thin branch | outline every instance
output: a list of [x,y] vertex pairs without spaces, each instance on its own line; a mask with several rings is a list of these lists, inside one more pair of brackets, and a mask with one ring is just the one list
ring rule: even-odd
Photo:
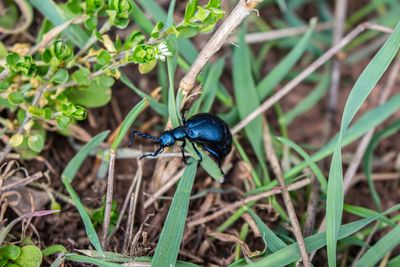
[[[332,72],[331,79],[331,85],[329,94],[328,105],[328,111],[327,115],[328,117],[327,124],[328,124],[326,136],[329,136],[333,125],[335,121],[338,99],[338,93],[340,81],[341,67],[341,63],[340,59],[335,58],[333,62]],[[347,5],[347,0],[339,0],[335,2],[335,11],[333,44],[336,45],[340,42],[343,37],[344,28]]]
[[[302,34],[306,32],[310,27],[306,25],[304,26],[294,27],[290,27],[281,29],[261,32],[249,33],[245,35],[245,42],[249,44],[257,43],[275,40],[285,38],[297,36]],[[332,29],[332,22],[328,22],[319,24],[314,28],[316,32],[324,31]],[[224,44],[230,44],[237,41],[237,37],[233,37],[229,42],[229,40]]]
[[[193,227],[198,225],[203,224],[221,217],[223,215],[244,206],[249,203],[254,201],[258,201],[265,198],[282,193],[281,187],[276,187],[271,190],[254,195],[250,196],[246,198],[235,202],[229,205],[225,206],[219,210],[210,215],[204,217],[200,219],[188,223],[188,227]],[[293,191],[306,186],[310,183],[310,179],[306,178],[306,179],[301,180],[290,185],[287,188],[288,191]]]
[[190,69],[182,79],[180,83],[179,88],[183,91],[186,96],[189,95],[195,84],[198,75],[205,65],[216,52],[218,52],[225,42],[230,34],[234,31],[251,12],[260,1],[261,0],[240,0],[229,16],[226,19],[223,23],[213,35],[206,45],[201,51],[199,55],[196,59],[192,65]]
[[103,226],[102,243],[103,249],[107,249],[107,241],[108,231],[110,223],[110,219],[112,207],[113,189],[114,184],[115,162],[116,152],[112,149],[110,149],[110,154],[109,165],[107,183],[107,189],[105,207]]
[[278,101],[290,92],[306,78],[329,60],[339,51],[356,37],[363,32],[368,29],[382,31],[386,33],[390,33],[394,30],[389,28],[369,22],[366,22],[359,25],[353,30],[349,33],[336,45],[332,47],[320,57],[305,69],[297,76],[272,96],[264,101],[261,105],[241,121],[231,129],[232,133],[236,134],[257,117],[271,107]]
[[264,143],[266,155],[270,163],[272,169],[281,188],[282,194],[283,199],[293,228],[293,232],[297,241],[302,259],[303,263],[305,267],[311,267],[311,264],[306,248],[303,235],[301,229],[295,210],[294,206],[291,200],[285,181],[282,170],[280,166],[279,161],[275,153],[272,143],[271,135],[268,127],[265,122],[264,127]]
[[138,180],[136,182],[135,181],[136,185],[135,193],[131,194],[130,197],[130,204],[126,230],[127,232],[124,239],[123,251],[127,253],[128,245],[131,244],[133,234],[134,218],[136,211],[137,202],[143,174],[142,162],[139,160],[137,161],[138,165],[138,169],[136,174],[134,180]]
[[10,184],[6,185],[1,188],[0,189],[0,197],[2,192],[5,192],[19,188],[34,182],[38,180],[43,177],[43,173],[39,171],[39,172],[33,174],[33,175],[26,177],[22,179],[18,179],[18,180]]
[[116,233],[120,226],[124,215],[129,203],[130,199],[138,179],[133,179],[128,191],[122,207],[120,213],[119,211],[119,216],[115,226],[110,234],[107,239],[108,239],[107,243],[109,243],[113,235]]
[[171,179],[169,179],[167,183],[166,183],[156,192],[144,203],[144,209],[148,208],[151,205],[161,196],[165,193],[171,188],[173,187],[173,185],[177,183],[183,174],[184,170],[185,169],[182,169],[176,173]]

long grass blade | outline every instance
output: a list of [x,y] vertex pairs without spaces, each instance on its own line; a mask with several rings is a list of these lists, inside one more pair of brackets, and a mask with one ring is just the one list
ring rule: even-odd
[[388,39],[361,74],[352,89],[345,106],[344,110],[338,139],[332,159],[329,175],[328,186],[326,210],[326,231],[327,245],[328,263],[330,267],[336,266],[336,249],[337,239],[342,217],[344,196],[342,167],[341,150],[343,136],[352,120],[363,103],[380,79],[386,70],[396,54],[400,45],[400,22]]
[[189,204],[191,192],[197,168],[197,162],[191,162],[186,168],[181,178],[174,196],[163,228],[152,261],[152,266],[166,267],[175,266],[179,250],[183,235]]
[[73,262],[79,263],[83,263],[94,264],[98,266],[107,267],[122,267],[123,265],[116,263],[111,262],[107,262],[107,261],[91,257],[82,255],[74,254],[70,253],[72,254],[67,254],[65,255],[65,259]]
[[[250,54],[249,49],[244,39],[244,32],[242,28],[239,39],[239,46],[234,48],[233,55],[232,70],[233,68],[233,78],[235,97],[236,102],[240,118],[244,118],[260,105],[260,101],[252,76],[252,72],[250,62]],[[263,169],[263,174],[267,173],[266,161],[264,152],[262,122],[262,117],[260,115],[245,127],[245,132],[259,162]],[[265,174],[264,177],[268,177]]]
[[400,226],[396,226],[394,229],[389,232],[384,236],[375,244],[369,249],[366,252],[356,264],[355,267],[370,267],[375,266],[378,261],[383,258],[386,254],[393,250],[393,248],[400,244]]
[[149,103],[152,109],[162,116],[164,116],[167,114],[168,110],[166,105],[157,101],[151,96],[142,91],[136,87],[126,75],[127,74],[121,73],[120,80],[132,90],[141,97],[147,100]]
[[[281,267],[286,266],[294,262],[298,261],[301,257],[297,242],[296,242],[270,255],[266,255],[265,257],[258,261],[252,264],[247,265],[250,267]],[[355,233],[380,217],[380,215],[386,215],[400,209],[400,205],[396,205],[383,213],[367,218],[362,219],[357,221],[340,226],[338,236],[338,240],[345,238]],[[323,247],[326,245],[326,232],[322,232],[313,235],[309,237],[305,238],[306,250],[310,253]]]
[[388,126],[384,129],[374,135],[369,144],[365,153],[363,164],[364,173],[365,173],[370,192],[375,205],[381,211],[381,203],[380,198],[376,190],[374,183],[372,179],[372,168],[373,152],[380,142],[382,140],[396,133],[400,130],[400,120],[398,120]]
[[61,175],[63,183],[71,197],[84,223],[86,232],[90,241],[95,248],[98,252],[103,253],[103,250],[95,229],[87,212],[78,195],[71,185],[71,181],[72,182],[76,174],[83,162],[91,152],[93,150],[101,144],[108,135],[109,131],[105,131],[97,135],[90,140],[87,144],[83,146],[80,150],[72,159],[68,164]]
[[209,69],[208,73],[202,86],[202,93],[198,100],[193,104],[190,110],[190,114],[193,115],[199,112],[209,112],[214,102],[217,91],[219,80],[222,74],[224,67],[225,60],[223,58],[216,61]]

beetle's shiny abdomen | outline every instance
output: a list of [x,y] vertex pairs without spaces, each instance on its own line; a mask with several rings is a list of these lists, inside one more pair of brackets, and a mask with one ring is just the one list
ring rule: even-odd
[[184,126],[186,131],[189,138],[197,141],[210,142],[219,142],[223,141],[224,137],[225,129],[227,126],[224,121],[223,121],[217,117],[210,114],[201,113],[194,116],[187,120]]
[[232,141],[232,137],[228,125],[222,120],[218,117],[214,115],[207,113],[201,113],[194,116],[187,120],[185,125],[185,129],[188,135],[188,139],[202,144],[211,148],[216,152],[222,157],[226,156],[231,151]]

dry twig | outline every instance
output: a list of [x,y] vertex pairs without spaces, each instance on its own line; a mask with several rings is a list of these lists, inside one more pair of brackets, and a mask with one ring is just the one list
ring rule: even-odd
[[[336,58],[333,62],[332,71],[330,92],[329,96],[328,105],[328,112],[327,114],[328,118],[327,122],[328,126],[326,135],[329,136],[330,131],[332,127],[336,113],[338,97],[338,93],[340,81],[341,65],[341,61]],[[339,0],[335,2],[335,12],[333,40],[333,44],[336,45],[340,42],[343,37],[344,27],[347,5],[347,0]]]
[[305,246],[304,239],[298,219],[292,202],[287,188],[285,182],[282,170],[280,166],[279,161],[276,155],[272,145],[272,141],[269,129],[266,123],[264,123],[264,142],[266,155],[268,160],[281,188],[282,194],[283,199],[292,225],[294,234],[298,244],[303,263],[307,267],[311,267],[311,263]]
[[134,182],[136,185],[135,193],[131,194],[130,197],[130,204],[126,230],[127,228],[127,234],[125,235],[123,249],[124,252],[127,252],[128,246],[128,245],[132,243],[133,233],[134,219],[136,211],[137,202],[143,174],[142,162],[139,160],[137,161],[138,167],[138,169],[134,179]]
[[192,65],[190,69],[182,79],[179,86],[183,91],[186,96],[188,96],[193,88],[195,84],[196,79],[199,73],[214,54],[219,51],[229,36],[242,22],[254,9],[256,5],[261,1],[259,0],[240,0],[229,16],[226,19],[223,23],[213,35],[206,45],[202,50]]
[[[285,38],[296,36],[300,35],[306,32],[310,27],[306,25],[307,26],[292,27],[274,30],[261,32],[249,33],[245,35],[245,42],[249,44],[264,42]],[[332,27],[332,23],[328,22],[329,23],[324,23],[318,24],[315,28],[315,32],[330,30]],[[230,41],[227,41],[226,44],[230,44],[237,41],[237,36]]]
[[[193,227],[202,224],[206,223],[215,219],[219,218],[226,213],[231,212],[241,207],[245,207],[245,205],[251,202],[256,201],[275,195],[280,194],[282,191],[280,187],[276,187],[271,190],[254,195],[250,196],[246,198],[235,202],[229,205],[225,206],[219,210],[209,215],[194,221],[188,223],[188,227]],[[287,187],[287,190],[290,191],[296,190],[305,186],[310,183],[310,179],[306,178],[295,183],[291,184]]]
[[115,162],[116,152],[112,149],[110,149],[110,154],[109,165],[107,183],[106,199],[103,225],[102,244],[103,248],[106,249],[107,247],[107,239],[108,231],[110,223],[110,217],[112,208],[113,188],[114,184]]

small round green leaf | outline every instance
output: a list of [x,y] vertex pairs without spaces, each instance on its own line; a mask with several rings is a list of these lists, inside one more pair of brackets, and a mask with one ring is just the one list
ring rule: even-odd
[[0,257],[4,259],[16,260],[20,255],[21,254],[21,250],[18,246],[14,245],[7,245],[0,247]]
[[40,249],[36,246],[32,245],[28,245],[30,246],[25,246],[21,248],[21,253],[19,257],[15,260],[15,263],[21,266],[28,267],[40,267],[42,260],[42,253]]
[[61,84],[67,82],[69,77],[68,71],[64,69],[59,69],[54,75],[52,78],[52,80],[54,83]]
[[109,64],[112,57],[111,56],[109,52],[105,50],[102,50],[97,57],[97,63],[104,66],[105,65]]
[[57,126],[61,129],[66,129],[69,125],[70,121],[71,121],[69,117],[63,116],[59,116],[56,118]]
[[75,71],[72,75],[72,79],[80,85],[89,85],[90,83],[89,77],[90,73],[89,69],[85,68],[80,68],[79,70]]
[[41,152],[44,146],[44,138],[42,135],[38,134],[34,134],[28,138],[28,145],[30,149],[38,153]]
[[8,95],[8,99],[11,104],[17,105],[23,103],[24,99],[22,93],[18,92],[13,92]]

